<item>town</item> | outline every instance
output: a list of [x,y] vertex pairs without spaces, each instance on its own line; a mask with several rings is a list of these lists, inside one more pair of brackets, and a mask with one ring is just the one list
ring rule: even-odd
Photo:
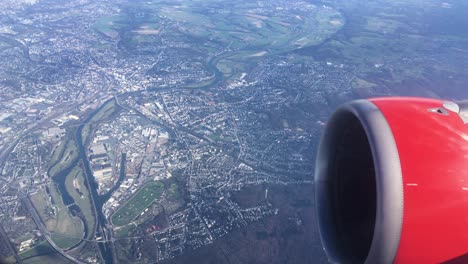
[[[13,263],[146,263],[167,262],[187,254],[195,254],[232,235],[264,224],[265,229],[250,235],[264,242],[276,234],[313,232],[301,210],[313,210],[313,196],[297,190],[313,188],[314,159],[319,137],[331,110],[341,103],[354,98],[389,94],[391,82],[373,79],[391,76],[398,85],[409,75],[425,78],[431,74],[414,70],[415,65],[427,65],[423,59],[444,61],[443,55],[424,48],[425,56],[416,56],[404,49],[401,56],[387,56],[394,48],[385,47],[385,52],[362,52],[368,40],[380,35],[400,41],[391,34],[393,29],[385,10],[366,24],[365,37],[346,39],[355,28],[345,26],[355,17],[346,17],[335,1],[273,0],[243,2],[194,0],[190,1],[87,1],[17,0],[0,3],[0,169],[0,259]],[[458,76],[436,68],[434,72]],[[339,41],[331,39],[342,31]],[[354,47],[351,51],[344,48],[345,44]]]

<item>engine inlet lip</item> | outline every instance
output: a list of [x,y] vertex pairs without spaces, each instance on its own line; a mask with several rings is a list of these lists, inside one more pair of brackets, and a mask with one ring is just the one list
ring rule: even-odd
[[346,262],[333,244],[333,238],[328,235],[334,233],[330,225],[331,215],[326,185],[330,183],[330,158],[333,154],[330,150],[334,149],[334,141],[333,136],[340,120],[345,115],[352,114],[359,120],[367,136],[371,150],[375,168],[377,197],[375,226],[371,245],[365,263],[393,263],[398,250],[403,220],[403,208],[404,208],[402,171],[397,146],[391,128],[383,114],[377,106],[368,100],[357,100],[341,106],[332,116],[326,127],[319,146],[315,170],[315,195],[320,235],[324,249],[331,263],[339,263]]

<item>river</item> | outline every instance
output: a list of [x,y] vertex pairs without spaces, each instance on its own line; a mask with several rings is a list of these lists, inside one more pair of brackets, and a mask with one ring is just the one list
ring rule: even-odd
[[[96,236],[105,236],[107,223],[106,219],[103,213],[102,207],[106,200],[97,193],[98,186],[94,178],[86,153],[85,145],[88,139],[82,139],[82,133],[85,126],[89,124],[90,120],[106,106],[112,99],[107,101],[92,113],[78,129],[76,133],[76,141],[78,145],[79,157],[82,160],[84,169],[85,169],[86,180],[88,184],[91,201],[96,211]],[[98,243],[98,246],[105,263],[113,263],[112,250],[112,245],[108,242],[104,243]],[[90,132],[89,135],[93,135]]]
[[[102,105],[91,113],[88,117],[78,128],[76,132],[76,142],[78,146],[78,156],[77,163],[81,161],[85,170],[86,180],[88,184],[91,202],[94,206],[96,213],[96,236],[103,236],[106,240],[106,234],[110,234],[112,232],[106,232],[108,223],[103,213],[102,209],[105,202],[109,199],[113,192],[118,188],[125,177],[125,170],[126,154],[123,152],[121,159],[120,174],[117,184],[108,192],[101,196],[97,193],[98,186],[94,178],[86,153],[86,144],[90,140],[86,138],[82,138],[83,130],[89,124],[93,117],[101,111],[110,101],[115,99],[110,99],[102,104]],[[213,71],[215,81],[208,85],[195,88],[175,88],[176,90],[185,89],[206,89],[215,86],[224,79],[222,73],[216,68],[216,64],[219,59],[220,58],[214,57],[208,61],[208,66],[211,71]],[[66,190],[65,185],[65,179],[72,169],[77,164],[75,163],[70,168],[61,172],[57,178],[56,182],[59,186],[65,204],[72,204],[74,203],[73,199]],[[113,247],[112,242],[108,242],[104,243],[98,243],[99,249],[102,257],[107,264],[113,263]],[[147,89],[153,92],[167,91],[173,89],[158,89]],[[71,208],[77,212],[80,210],[78,206],[74,205]],[[133,94],[142,92],[138,91],[136,92],[129,92]],[[92,231],[87,228],[86,232]],[[92,136],[92,132],[88,134]],[[129,93],[125,93],[127,96]]]

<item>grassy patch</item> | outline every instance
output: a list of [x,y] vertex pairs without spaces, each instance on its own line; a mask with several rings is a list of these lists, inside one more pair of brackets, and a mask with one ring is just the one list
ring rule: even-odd
[[164,7],[160,9],[160,14],[169,18],[173,20],[196,25],[210,25],[212,24],[210,18],[206,16],[200,15],[191,11],[189,8],[178,8],[168,7]]
[[119,33],[118,32],[115,28],[118,23],[121,19],[121,17],[117,16],[110,16],[108,17],[104,17],[100,19],[95,23],[94,28],[99,32],[111,38],[115,38],[118,37]]
[[81,241],[81,239],[74,238],[61,236],[59,235],[51,235],[51,238],[56,245],[61,248],[64,249],[70,248],[75,245]]
[[57,264],[67,264],[72,263],[72,262],[64,258],[64,257],[57,253],[51,253],[53,254],[42,255],[25,259],[22,262],[25,264],[48,264],[52,263]]
[[55,185],[49,183],[50,199],[45,190],[42,189],[31,196],[32,201],[38,212],[48,231],[54,233],[66,235],[71,237],[80,238],[83,236],[84,228],[80,219],[72,216],[68,208],[64,205],[60,194],[57,190]]
[[[299,47],[303,47],[320,43],[339,30],[344,24],[344,19],[339,12],[331,8],[316,6],[312,8],[308,5],[304,5],[305,10],[286,12],[282,11],[276,12],[270,15],[254,11],[256,5],[247,3],[229,3],[230,7],[220,12],[220,3],[209,1],[196,1],[179,3],[156,2],[146,5],[145,16],[140,18],[123,15],[102,18],[95,24],[95,28],[100,32],[111,37],[118,34],[116,32],[126,28],[130,22],[138,26],[128,41],[128,45],[135,45],[139,42],[132,41],[140,39],[141,33],[150,28],[158,28],[157,17],[163,17],[177,23],[177,29],[180,33],[190,36],[215,40],[230,46],[233,50],[244,51],[249,51],[253,48],[268,47],[272,54],[290,51]],[[147,41],[153,41],[158,38],[152,38]],[[303,13],[308,9],[307,16]],[[293,25],[296,30],[290,30]],[[207,10],[212,11],[207,14]]]
[[179,199],[181,197],[179,189],[177,184],[173,183],[172,183],[169,188],[168,191],[168,198],[173,199]]
[[[84,217],[89,229],[89,230],[93,230],[95,225],[95,220],[94,211],[92,207],[90,199],[90,195],[86,187],[85,180],[85,176],[82,170],[78,165],[69,174],[66,179],[65,184],[67,191],[72,197],[76,204],[81,210],[82,216]],[[92,232],[88,232],[88,239],[92,238]]]
[[64,204],[58,191],[56,185],[49,185],[50,192],[55,204],[56,212],[55,217],[54,217],[46,223],[48,230],[54,233],[62,234],[78,238],[81,238],[83,234],[83,226],[81,220],[76,217],[72,216],[68,208]]
[[50,164],[53,164],[49,171],[49,176],[52,177],[56,176],[59,172],[67,168],[73,164],[77,160],[78,156],[78,148],[75,140],[71,139],[71,136],[67,136],[66,138],[57,149],[57,150],[53,152],[51,162]]
[[116,105],[117,107],[115,100],[110,100],[102,107],[100,111],[95,114],[88,122],[88,123],[92,123],[99,122],[104,119],[110,117],[111,113],[112,115],[116,109]]
[[15,242],[17,243],[21,243],[28,240],[32,239],[34,236],[30,233],[29,232],[25,234],[18,238],[17,238]]
[[115,230],[114,235],[117,237],[127,237],[131,235],[136,229],[137,228],[133,225],[128,225],[119,228]]
[[122,226],[130,223],[133,219],[139,215],[147,208],[157,199],[161,196],[164,190],[164,184],[160,182],[149,182],[134,195],[130,198],[126,204],[116,211],[112,217],[112,221],[114,225],[118,226]]
[[207,86],[212,85],[216,79],[216,78],[213,77],[213,78],[208,79],[204,81],[191,84],[186,85],[187,88],[199,88]]
[[19,255],[21,259],[29,258],[35,256],[40,255],[51,254],[56,252],[44,238],[43,240],[39,241],[29,249],[20,253]]
[[233,71],[232,66],[232,61],[226,60],[222,59],[224,60],[220,60],[216,65],[216,67],[219,71],[225,75],[232,75]]
[[221,129],[216,129],[216,131],[212,134],[209,136],[211,140],[212,139],[214,141],[215,141],[219,140],[222,134],[222,133]]
[[44,189],[38,189],[40,190],[31,195],[31,200],[39,214],[41,218],[44,222],[48,221],[52,216],[51,215],[53,211],[52,207],[51,206],[50,200]]
[[51,155],[49,158],[49,160],[51,160],[51,164],[53,164],[52,162],[56,162],[60,160],[63,155],[63,153],[67,144],[66,140],[62,141],[57,145],[53,148]]

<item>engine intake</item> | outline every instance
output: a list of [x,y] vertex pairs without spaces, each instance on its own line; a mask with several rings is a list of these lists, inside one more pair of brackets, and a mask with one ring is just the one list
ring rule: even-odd
[[330,261],[334,263],[388,263],[392,262],[398,248],[403,214],[403,193],[401,171],[397,148],[390,128],[383,115],[375,105],[368,101],[360,100],[343,106],[332,116],[325,130],[319,149],[316,165],[316,197],[319,220],[319,225],[323,244]]
[[343,105],[333,114],[326,127],[318,151],[315,176],[316,204],[321,240],[331,263],[468,263],[468,102],[461,103],[445,102],[439,100],[418,98],[378,98],[367,100],[359,100]]

